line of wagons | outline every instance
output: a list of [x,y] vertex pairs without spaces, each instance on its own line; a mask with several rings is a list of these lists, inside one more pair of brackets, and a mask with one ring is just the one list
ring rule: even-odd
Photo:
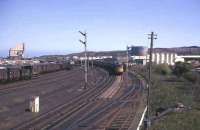
[[15,81],[15,80],[30,79],[34,76],[36,76],[40,74],[45,73],[57,71],[59,70],[70,69],[70,68],[69,64],[65,63],[39,63],[41,64],[27,65],[20,65],[1,66],[0,69],[0,82]]
[[120,64],[117,60],[110,58],[106,58],[108,59],[94,61],[94,65],[101,67],[105,69],[112,75],[122,75],[125,70],[125,66],[124,64]]

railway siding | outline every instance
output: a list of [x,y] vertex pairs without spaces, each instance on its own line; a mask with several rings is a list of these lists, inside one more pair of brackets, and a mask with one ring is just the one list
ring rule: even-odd
[[[87,99],[97,98],[98,95],[101,94],[101,90],[106,88],[109,83],[113,81],[111,77],[104,75],[103,78],[102,82],[95,87],[92,87],[84,92],[84,94],[82,90],[82,94],[73,99],[69,102],[67,102],[60,106],[58,106],[54,109],[50,110],[49,112],[45,113],[38,117],[29,121],[26,123],[24,123],[18,127],[15,128],[18,129],[27,129],[32,128],[45,129],[50,128],[59,122],[61,122],[66,118],[64,117],[68,117],[68,115],[70,115],[75,112],[78,112],[79,110],[78,108],[81,108],[80,109],[86,105],[88,100]],[[83,106],[81,107],[80,105],[82,104]],[[104,87],[102,86],[103,84],[104,86]],[[77,107],[77,109],[73,109],[76,108]],[[107,72],[106,74],[108,74]],[[75,83],[77,83],[76,81]],[[111,80],[108,80],[109,79]],[[50,117],[52,118],[49,118]],[[52,125],[49,125],[50,124]]]
[[[138,95],[141,91],[140,92],[141,87],[139,86],[140,82],[134,79],[130,73],[127,78],[124,74],[121,76],[110,75],[107,71],[97,68],[99,69],[94,69],[96,74],[89,72],[89,76],[90,80],[88,88],[85,90],[79,90],[84,83],[83,76],[79,74],[84,74],[83,71],[77,71],[78,76],[72,77],[67,80],[65,77],[58,78],[58,76],[56,77],[58,81],[54,83],[49,84],[53,88],[50,92],[46,87],[38,87],[38,89],[44,88],[41,92],[41,103],[42,103],[40,112],[36,114],[32,113],[25,113],[22,111],[24,107],[25,103],[18,102],[16,107],[17,111],[11,111],[12,115],[17,115],[22,117],[14,117],[11,119],[19,120],[13,128],[17,130],[29,129],[48,130],[60,130],[64,129],[71,130],[92,130],[110,128],[117,126],[117,128],[128,128],[130,125],[134,117],[135,119],[136,106],[138,106],[136,98],[139,102],[140,97]],[[42,78],[47,84],[45,83],[48,86],[48,82],[48,78]],[[25,89],[33,89],[34,84],[32,87],[28,87]],[[54,106],[50,108],[47,108],[49,104],[51,106]],[[23,116],[25,118],[19,122],[19,121]],[[63,75],[68,76],[61,72],[62,77]],[[20,99],[17,96],[16,100]],[[31,83],[30,80],[26,82]],[[40,82],[39,85],[43,85]],[[133,83],[138,85],[132,85]],[[7,125],[11,125],[9,128],[13,125],[9,124]],[[18,89],[15,90],[20,90],[20,88]]]
[[[38,78],[25,81],[21,81],[8,84],[2,87],[5,88],[8,86],[7,90],[4,89],[0,90],[1,94],[0,93],[1,100],[0,98],[1,110],[0,118],[1,122],[0,125],[0,129],[4,129],[19,128],[14,126],[19,126],[27,121],[33,120],[35,118],[47,112],[60,106],[60,105],[68,103],[71,100],[73,100],[78,97],[84,93],[84,91],[78,91],[84,83],[83,76],[84,73],[78,69],[74,69],[67,71],[59,71],[42,75]],[[88,86],[88,90],[93,89],[99,85],[108,77],[108,73],[102,69],[98,68],[93,70],[95,74],[101,77],[95,77],[91,75],[89,76],[90,82],[94,82],[95,84]],[[30,113],[25,111],[26,108],[28,108],[29,100],[30,95],[36,95],[37,93],[40,97],[41,108],[39,113]],[[19,87],[24,84],[24,88]],[[87,102],[86,98],[85,100],[81,102]],[[9,89],[13,87],[15,89]],[[45,118],[48,119],[48,117]]]

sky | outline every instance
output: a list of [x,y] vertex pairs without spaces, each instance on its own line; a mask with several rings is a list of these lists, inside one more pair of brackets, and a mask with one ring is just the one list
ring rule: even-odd
[[147,46],[149,45],[148,34],[152,31],[156,32],[158,38],[155,42],[155,47],[174,47],[196,45],[196,46],[200,45],[200,1],[198,0],[0,0],[0,51],[7,50],[12,47],[13,47],[18,43],[24,42],[26,45],[26,51],[40,51],[71,52],[76,52],[83,51],[83,46],[78,40],[83,38],[78,32],[79,30],[88,32],[88,50],[93,51],[123,50],[128,45],[140,45]]

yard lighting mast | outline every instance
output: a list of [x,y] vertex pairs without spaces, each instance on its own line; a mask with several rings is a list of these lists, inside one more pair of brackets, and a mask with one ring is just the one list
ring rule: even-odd
[[84,51],[85,55],[85,67],[84,65],[85,71],[84,69],[85,73],[85,82],[84,89],[88,88],[87,87],[88,77],[88,73],[87,60],[87,33],[86,32],[84,33],[80,31],[79,32],[83,37],[84,35],[84,41],[80,40],[79,40],[83,45],[84,43],[84,49],[85,53]]

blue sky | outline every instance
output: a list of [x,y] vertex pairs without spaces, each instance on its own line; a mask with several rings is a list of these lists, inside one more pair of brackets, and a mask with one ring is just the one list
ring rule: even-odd
[[200,1],[198,0],[0,0],[0,50],[6,50],[12,47],[19,42],[25,42],[26,44],[27,51],[36,50],[45,50],[50,51],[54,50],[61,51],[78,52],[84,49],[78,41],[81,37],[78,31],[81,30],[86,30],[88,33],[88,49],[92,51],[111,50],[120,50],[125,49],[126,45],[142,45],[146,46],[149,42],[147,38],[147,34],[154,30],[158,35],[158,39],[155,43],[155,47],[174,47],[179,46],[200,45]]

